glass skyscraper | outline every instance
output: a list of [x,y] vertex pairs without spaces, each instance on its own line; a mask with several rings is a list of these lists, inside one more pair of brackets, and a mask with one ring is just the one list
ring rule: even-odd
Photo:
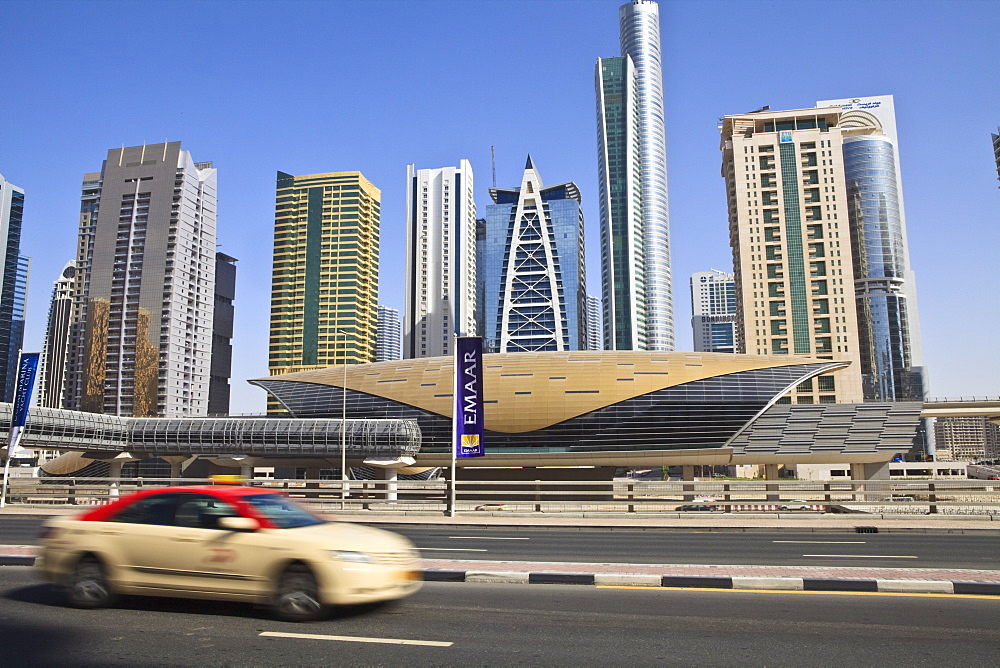
[[599,160],[599,183],[604,324],[604,348],[611,350],[646,350],[645,246],[642,211],[642,163],[636,73],[630,56],[598,59],[596,77]]
[[916,302],[915,278],[909,259],[892,95],[817,102],[817,106],[838,107],[843,111],[838,124],[844,129],[843,160],[854,263],[854,281],[859,331],[860,361],[866,401],[922,400],[927,390],[922,364]]
[[478,270],[482,300],[480,315],[483,327],[484,349],[488,352],[526,352],[580,350],[587,349],[584,230],[580,192],[572,181],[545,188],[529,155],[520,188],[490,188],[493,204],[486,207],[484,222],[477,227]]
[[18,356],[23,341],[24,321],[24,305],[27,275],[27,260],[19,255],[24,203],[24,190],[5,180],[0,174],[0,244],[3,251],[0,255],[0,331],[0,389],[3,393],[1,400],[7,402],[12,401],[17,370]]
[[[669,351],[674,349],[674,334],[669,227],[666,149],[658,3],[648,0],[634,0],[619,7],[620,40],[622,56],[628,56],[634,65],[641,162],[641,216],[644,244],[644,267],[646,346],[649,350]],[[610,178],[602,172],[601,179]]]

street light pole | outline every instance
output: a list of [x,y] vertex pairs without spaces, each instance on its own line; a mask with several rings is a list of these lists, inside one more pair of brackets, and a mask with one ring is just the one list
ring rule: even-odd
[[342,400],[342,417],[340,429],[341,439],[341,471],[342,475],[341,486],[341,510],[346,509],[346,502],[348,479],[346,467],[346,395],[347,389],[346,385],[347,381],[347,335],[345,331],[341,330],[337,330],[343,337],[343,345],[344,357],[342,361],[343,365]]

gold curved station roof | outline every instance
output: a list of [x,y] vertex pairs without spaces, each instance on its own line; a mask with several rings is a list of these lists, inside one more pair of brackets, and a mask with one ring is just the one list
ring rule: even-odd
[[[541,429],[600,408],[656,391],[708,378],[747,371],[781,367],[825,364],[829,371],[845,367],[847,363],[788,356],[760,356],[708,353],[624,351],[576,351],[572,352],[506,353],[484,355],[484,404],[486,429],[507,433],[519,433]],[[450,418],[453,410],[453,357],[433,357],[347,366],[346,388],[417,407]],[[311,383],[336,387],[344,385],[344,366],[336,366],[323,369],[285,374],[255,380]]]

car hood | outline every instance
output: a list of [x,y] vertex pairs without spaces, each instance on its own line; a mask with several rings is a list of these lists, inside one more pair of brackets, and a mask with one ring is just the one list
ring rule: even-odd
[[385,530],[342,522],[328,522],[323,524],[287,529],[276,530],[287,536],[306,541],[323,543],[331,549],[377,552],[389,551],[414,550],[414,546],[410,540],[401,535]]

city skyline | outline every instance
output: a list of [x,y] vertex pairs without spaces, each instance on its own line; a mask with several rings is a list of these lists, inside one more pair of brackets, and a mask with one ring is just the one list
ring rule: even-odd
[[[234,3],[200,4],[198,17],[184,18],[183,4],[142,6],[147,23],[177,38],[180,52],[213,54],[198,65],[179,65],[173,50],[116,60],[103,47],[135,18],[112,11],[114,4],[8,3],[0,55],[20,67],[21,95],[0,101],[6,129],[0,151],[0,172],[26,191],[22,253],[33,258],[24,349],[41,350],[52,284],[75,251],[80,176],[108,146],[180,141],[197,156],[209,156],[219,169],[218,249],[240,259],[235,304],[233,411],[262,413],[266,395],[244,380],[266,375],[273,175],[277,169],[306,173],[360,170],[383,191],[381,302],[401,310],[405,180],[405,164],[445,165],[467,156],[478,173],[476,204],[488,205],[490,145],[496,146],[497,184],[513,183],[528,152],[543,166],[547,183],[579,183],[587,225],[588,281],[595,287],[600,281],[593,63],[618,53],[618,1],[605,2],[483,3],[382,3],[381,23],[366,28],[370,7],[296,2],[296,12],[263,3],[238,12]],[[995,48],[990,40],[1000,21],[987,2],[920,2],[904,13],[900,3],[846,3],[846,11],[824,16],[822,28],[844,51],[865,56],[862,67],[797,63],[817,37],[814,17],[824,4],[777,2],[765,17],[749,11],[737,30],[723,24],[732,3],[662,2],[660,8],[669,183],[674,292],[682,295],[690,273],[710,267],[731,271],[723,182],[719,174],[717,118],[763,106],[791,109],[850,95],[895,95],[911,259],[920,288],[921,327],[931,396],[999,394],[1000,359],[995,344],[1000,315],[983,305],[983,296],[997,292],[998,278],[990,269],[997,239],[997,174],[989,141],[996,124]],[[285,58],[314,60],[322,55],[338,66],[332,92],[309,86],[293,107],[296,123],[284,122],[288,109],[270,93],[303,77],[278,64]],[[178,102],[152,93],[109,106],[101,103],[108,82],[146,75],[148,69],[164,88],[187,91]],[[775,12],[792,27],[783,43],[771,43],[753,78],[732,70],[755,46],[747,37],[772,31]],[[691,350],[688,300],[675,299],[676,350]],[[533,96],[509,95],[499,71],[516,71],[535,85]],[[951,119],[947,131],[931,128],[926,118],[944,108]],[[284,39],[268,28],[288,21],[293,14],[299,27]],[[98,57],[106,68],[95,84],[91,68]],[[450,36],[438,46],[419,34]],[[125,38],[125,52],[142,45]],[[530,44],[532,49],[512,50],[511,43]],[[247,34],[267,34],[260,41],[246,40]],[[415,133],[423,123],[437,132]]]

